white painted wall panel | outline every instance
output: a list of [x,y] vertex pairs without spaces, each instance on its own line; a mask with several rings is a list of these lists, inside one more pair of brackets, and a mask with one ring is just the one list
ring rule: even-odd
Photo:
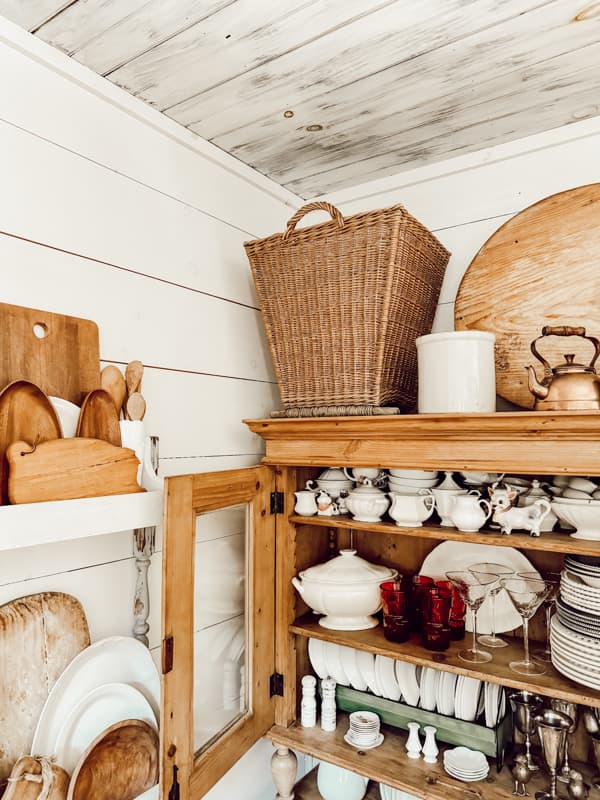
[[[0,69],[13,77],[0,88],[0,158],[3,182],[0,198],[0,300],[93,319],[99,324],[101,362],[122,364],[139,357],[146,365],[143,388],[148,405],[145,429],[161,438],[161,473],[167,475],[250,466],[259,462],[263,444],[241,424],[241,417],[266,415],[280,404],[242,242],[281,227],[290,214],[289,195],[259,176],[252,176],[214,148],[193,147],[147,117],[153,113],[129,97],[124,107],[114,101],[115,89],[107,83],[108,96],[84,81],[86,70],[32,41],[30,56],[22,51],[29,43],[21,31],[6,45],[8,23],[0,23]],[[135,573],[131,531],[6,554],[0,562],[0,603],[44,589],[70,592],[82,600],[94,638],[131,632]],[[226,522],[214,519],[205,529],[199,557],[205,575],[240,552],[239,538]],[[268,773],[266,756],[271,750],[262,743],[233,774],[234,781],[248,786],[247,775],[258,772],[266,778],[247,793],[248,800],[263,800]],[[156,652],[160,642],[161,530],[150,570],[151,606],[149,639]],[[227,615],[213,608],[199,622],[217,632]],[[215,800],[226,797],[226,785],[210,793]]]

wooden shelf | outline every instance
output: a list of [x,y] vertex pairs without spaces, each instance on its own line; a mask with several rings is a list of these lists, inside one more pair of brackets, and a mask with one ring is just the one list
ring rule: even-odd
[[523,658],[523,647],[521,639],[513,639],[508,647],[492,650],[493,659],[483,664],[470,665],[458,658],[458,651],[470,647],[470,634],[466,634],[464,641],[452,642],[449,650],[439,653],[426,650],[421,644],[419,635],[415,635],[406,643],[396,644],[385,639],[381,625],[368,630],[352,631],[336,631],[322,628],[313,614],[307,614],[294,622],[290,627],[291,632],[300,636],[319,639],[424,666],[477,678],[486,681],[521,690],[525,689],[539,694],[580,704],[600,707],[600,691],[588,688],[572,681],[558,673],[551,664],[545,664],[546,674],[539,676],[521,676],[510,669],[509,662]]
[[[285,746],[337,765],[427,800],[509,800],[512,796],[513,784],[510,770],[505,767],[499,774],[493,765],[485,781],[470,783],[459,782],[444,772],[442,761],[442,751],[447,748],[439,742],[440,752],[438,764],[426,765],[422,759],[412,760],[407,757],[405,749],[406,735],[402,732],[387,726],[381,726],[386,738],[381,746],[372,750],[360,751],[348,745],[343,738],[348,728],[347,715],[338,713],[338,726],[334,733],[325,733],[319,728],[305,729],[295,724],[288,728],[276,726],[271,729],[268,735],[275,745]],[[299,793],[295,796],[301,800],[318,800],[315,777],[312,773],[299,784]],[[549,778],[545,771],[539,771],[526,786],[532,797],[537,790],[547,790]],[[379,797],[377,791],[366,798]],[[589,770],[583,767],[584,774],[589,774]]]
[[114,532],[127,531],[161,524],[163,513],[163,490],[148,492],[29,504],[0,506],[0,552],[26,547],[84,538]]
[[388,534],[425,539],[432,539],[442,541],[450,540],[518,548],[524,550],[535,550],[567,554],[590,555],[600,556],[600,541],[590,541],[572,538],[567,532],[554,532],[542,533],[540,537],[534,537],[524,533],[514,533],[510,535],[502,535],[496,531],[483,529],[477,533],[464,533],[453,528],[431,525],[413,528],[401,527],[392,522],[368,523],[360,522],[344,516],[328,517],[316,515],[312,517],[292,515],[289,521],[295,525],[306,525],[324,527],[331,529],[346,529]]
[[595,411],[579,412],[542,412],[525,411],[488,414],[403,415],[384,417],[350,417],[244,420],[249,428],[267,442],[264,463],[280,466],[360,466],[505,472],[528,474],[551,474],[600,475],[598,444],[600,440],[600,413]]

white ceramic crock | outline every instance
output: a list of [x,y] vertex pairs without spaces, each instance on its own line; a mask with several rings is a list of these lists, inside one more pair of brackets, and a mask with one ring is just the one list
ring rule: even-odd
[[319,620],[319,624],[326,628],[336,630],[362,630],[377,626],[378,622],[373,616],[381,607],[380,584],[385,581],[395,579],[398,571],[390,568],[372,564],[358,556],[356,550],[342,550],[338,556],[331,560],[309,568],[299,573],[298,577],[292,578],[292,583],[303,599],[313,610],[325,616]]
[[319,793],[324,800],[362,800],[367,790],[368,779],[331,763],[321,761],[317,771],[317,785]]
[[495,337],[492,333],[480,331],[456,331],[426,335],[416,339],[418,362],[418,413],[463,413],[494,412],[496,408],[494,345]]

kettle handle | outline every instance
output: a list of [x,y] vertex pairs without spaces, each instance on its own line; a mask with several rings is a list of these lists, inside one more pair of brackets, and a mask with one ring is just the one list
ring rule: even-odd
[[600,354],[600,341],[595,337],[587,335],[585,327],[566,326],[544,326],[542,329],[542,334],[532,342],[530,348],[532,353],[542,364],[544,368],[544,381],[549,382],[552,376],[552,369],[549,363],[541,356],[536,347],[537,342],[547,336],[577,336],[585,339],[591,342],[595,348],[595,352],[589,366],[592,370]]

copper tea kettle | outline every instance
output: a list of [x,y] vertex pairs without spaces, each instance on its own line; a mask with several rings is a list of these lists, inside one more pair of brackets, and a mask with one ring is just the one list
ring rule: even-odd
[[[544,366],[544,376],[541,382],[538,380],[533,366],[527,366],[529,389],[535,397],[535,410],[559,411],[576,410],[600,410],[600,378],[593,367],[600,354],[600,342],[597,338],[586,335],[585,327],[557,326],[545,326],[542,330],[542,335],[534,340],[531,345],[531,352]],[[536,345],[541,339],[548,336],[578,336],[586,339],[594,345],[596,351],[588,366],[574,362],[575,354],[564,354],[565,362],[553,368],[538,352]]]

